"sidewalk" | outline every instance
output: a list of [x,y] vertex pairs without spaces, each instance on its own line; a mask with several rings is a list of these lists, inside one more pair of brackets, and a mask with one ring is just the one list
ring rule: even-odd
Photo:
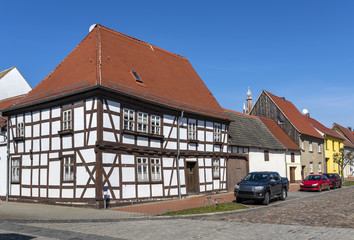
[[[195,196],[185,199],[177,200],[173,200],[158,202],[125,206],[112,209],[113,211],[130,212],[148,214],[153,215],[157,215],[172,211],[177,211],[185,209],[195,208],[203,206],[203,202],[210,196],[213,201],[216,198],[224,198],[226,202],[231,202],[235,200],[234,194],[233,193],[219,194],[210,195],[202,196]],[[291,184],[289,187],[289,192],[295,191],[299,190],[299,184]],[[223,203],[222,199],[219,203]]]

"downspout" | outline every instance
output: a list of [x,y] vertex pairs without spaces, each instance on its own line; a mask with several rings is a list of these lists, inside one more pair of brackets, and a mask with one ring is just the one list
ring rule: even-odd
[[182,110],[180,115],[177,120],[177,158],[176,162],[177,174],[178,192],[179,199],[181,199],[181,194],[180,177],[179,167],[180,153],[180,119],[183,117],[184,111]]
[[10,154],[10,150],[9,133],[9,124],[8,119],[4,118],[5,117],[0,116],[0,118],[6,121],[7,127],[7,137],[6,135],[7,143],[7,164],[6,168],[7,168],[6,172],[7,176],[6,181],[6,202],[8,202],[9,196],[9,170]]
[[[286,175],[285,175],[288,179],[288,173],[287,164],[286,155],[288,151],[288,150],[289,149],[285,148],[284,156],[285,166],[285,171]],[[290,179],[290,176],[289,177]]]
[[326,158],[325,149],[326,139],[326,135],[324,135],[324,139],[323,150],[323,156],[324,168],[324,172],[327,173],[328,173]]

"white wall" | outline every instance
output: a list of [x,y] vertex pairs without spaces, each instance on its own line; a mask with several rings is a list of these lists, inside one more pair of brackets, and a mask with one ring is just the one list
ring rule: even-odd
[[255,171],[275,171],[279,173],[281,177],[285,177],[286,176],[285,163],[285,157],[284,152],[286,151],[277,151],[269,150],[269,161],[265,161],[264,158],[264,149],[254,148],[250,148],[249,151],[249,168],[250,172]]
[[28,83],[23,77],[17,69],[16,67],[13,69],[0,79],[0,100],[20,95],[28,93],[31,89],[30,85]]
[[6,168],[7,170],[7,146],[6,142],[1,141],[3,139],[0,139],[0,192],[0,196],[6,196],[6,189],[7,173]]

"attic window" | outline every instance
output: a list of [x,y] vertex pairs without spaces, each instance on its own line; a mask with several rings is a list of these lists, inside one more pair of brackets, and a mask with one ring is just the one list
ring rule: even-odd
[[134,76],[137,82],[143,83],[141,82],[143,82],[141,78],[140,77],[137,72],[132,71],[132,73]]
[[279,117],[277,119],[277,123],[280,125],[284,124],[284,120]]

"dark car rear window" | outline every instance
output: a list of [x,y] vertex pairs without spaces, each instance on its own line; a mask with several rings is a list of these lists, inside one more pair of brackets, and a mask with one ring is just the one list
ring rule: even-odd
[[307,180],[320,181],[321,180],[321,176],[311,175],[309,176],[308,176],[304,179]]
[[333,179],[335,175],[333,174],[323,174],[326,176],[331,179]]

